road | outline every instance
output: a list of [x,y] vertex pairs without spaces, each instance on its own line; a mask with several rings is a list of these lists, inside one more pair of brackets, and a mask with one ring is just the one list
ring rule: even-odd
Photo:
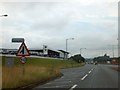
[[47,83],[43,85],[40,85],[32,89],[35,90],[42,88],[66,88],[66,90],[73,90],[77,88],[118,88],[118,72],[110,68],[115,67],[117,67],[117,65],[108,65],[100,64],[96,65],[86,64],[85,66],[76,68],[63,69],[60,71],[64,74],[61,78],[57,79],[54,80]]

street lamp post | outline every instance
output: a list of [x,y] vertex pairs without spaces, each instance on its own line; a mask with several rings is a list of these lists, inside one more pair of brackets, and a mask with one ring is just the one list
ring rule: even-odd
[[113,59],[115,56],[115,46],[119,46],[117,45],[108,45],[111,46],[111,51]]
[[114,45],[112,45],[113,57],[114,59]]
[[[120,57],[120,37],[118,37],[117,41],[118,39],[118,57]],[[120,31],[120,30],[119,29],[119,31]],[[118,36],[119,36],[119,35],[118,34]]]
[[85,48],[80,48],[80,56],[82,53],[82,49],[87,49]]
[[[67,54],[68,48],[68,40],[74,40],[74,38],[70,38],[66,39],[66,52]],[[67,59],[67,55],[66,54],[66,59]]]

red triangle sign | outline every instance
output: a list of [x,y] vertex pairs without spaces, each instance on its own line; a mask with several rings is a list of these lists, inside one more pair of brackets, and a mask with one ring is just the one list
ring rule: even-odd
[[16,56],[30,56],[29,50],[28,49],[24,42],[23,42],[19,48],[17,52]]

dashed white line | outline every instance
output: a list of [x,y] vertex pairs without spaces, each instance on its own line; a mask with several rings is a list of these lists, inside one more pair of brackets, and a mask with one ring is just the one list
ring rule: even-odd
[[60,86],[56,86],[54,87],[58,87]]
[[92,71],[94,68],[91,69],[91,70]]
[[87,74],[80,79],[83,80],[95,69],[93,68],[87,73],[89,74]]
[[82,78],[80,79],[83,80],[89,75],[87,74]]
[[91,72],[92,71],[87,72],[90,74]]
[[52,84],[50,83],[45,83],[48,84]]
[[[69,90],[72,90],[77,87],[77,84],[76,84],[72,86]],[[89,75],[87,74],[80,79],[83,80]],[[92,68],[88,73],[90,74],[94,68]]]
[[69,90],[73,90],[77,85],[76,83],[75,85],[72,85],[74,86],[69,89]]

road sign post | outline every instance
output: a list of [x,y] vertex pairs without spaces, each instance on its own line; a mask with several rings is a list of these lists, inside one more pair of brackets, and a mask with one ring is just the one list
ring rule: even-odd
[[27,47],[23,41],[17,52],[16,56],[30,56],[29,49],[28,51]]
[[23,63],[22,65],[22,75],[26,74],[25,73],[25,67]]
[[20,59],[20,60],[22,64],[22,75],[26,74],[25,73],[25,65],[24,65],[26,62],[26,57],[24,56],[23,55]]
[[28,49],[24,42],[25,41],[23,41],[18,50],[16,56],[21,56],[20,60],[22,64],[22,73],[24,76],[25,72],[25,65],[24,65],[26,62],[26,57],[24,56],[30,56],[29,50]]
[[20,59],[21,63],[24,64],[26,63],[26,57],[24,56],[23,55]]

